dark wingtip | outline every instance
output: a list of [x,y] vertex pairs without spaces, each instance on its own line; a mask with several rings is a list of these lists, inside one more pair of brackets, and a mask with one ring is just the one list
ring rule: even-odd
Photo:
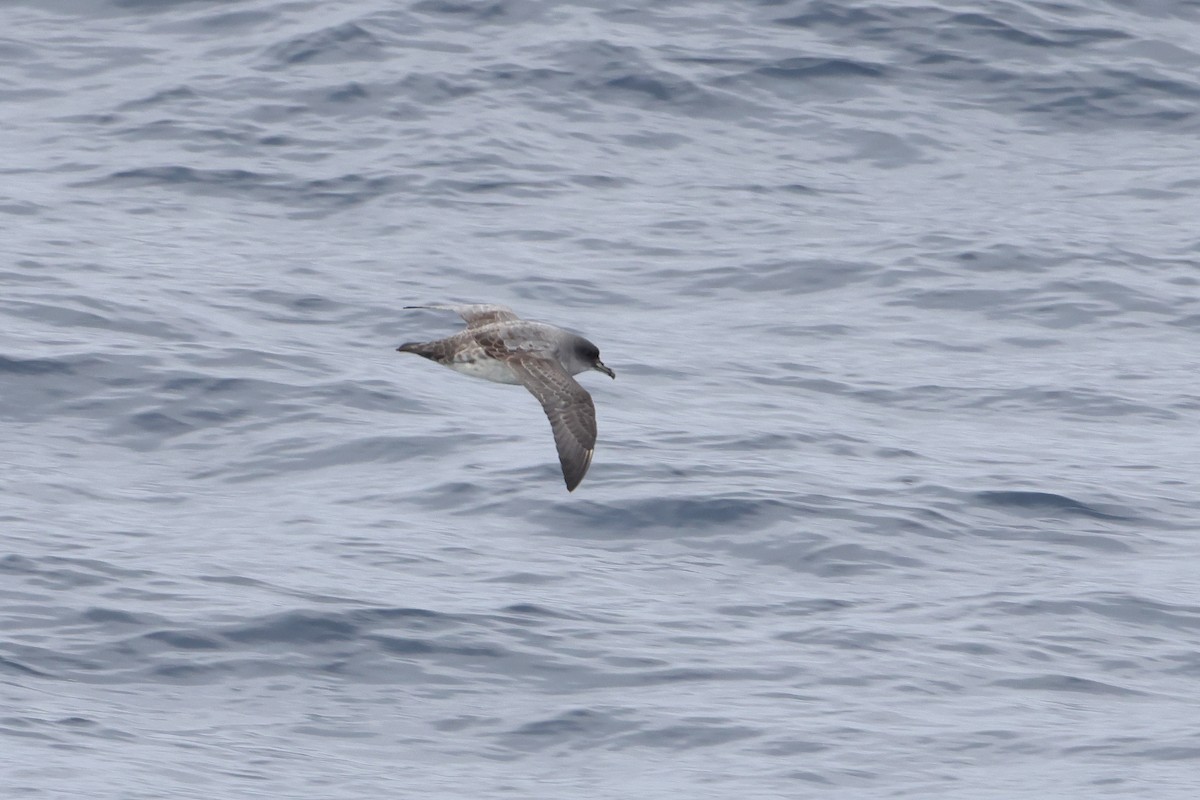
[[573,463],[569,464],[560,458],[560,462],[564,479],[568,492],[573,492],[582,482],[589,470],[594,450],[588,450],[582,463]]
[[573,492],[581,483],[587,472],[586,466],[581,472],[577,469],[569,469],[565,463],[561,465],[562,467],[562,472],[565,484],[568,492]]

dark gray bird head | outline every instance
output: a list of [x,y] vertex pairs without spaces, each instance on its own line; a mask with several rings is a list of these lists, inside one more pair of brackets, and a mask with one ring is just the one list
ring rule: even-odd
[[615,379],[615,373],[600,360],[599,350],[592,342],[582,337],[576,336],[567,344],[567,351],[564,355],[564,364],[572,374],[594,369],[603,373]]

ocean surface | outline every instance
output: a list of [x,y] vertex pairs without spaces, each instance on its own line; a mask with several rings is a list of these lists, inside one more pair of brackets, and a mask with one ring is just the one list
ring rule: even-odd
[[[507,0],[8,0],[0,19],[0,798],[115,800],[263,798],[636,798],[1193,799],[1200,790],[1200,3],[1195,0],[614,2]],[[455,316],[403,305],[490,301],[588,335],[618,376],[580,375],[597,405],[600,435],[591,472],[576,493],[565,492],[546,418],[528,392],[460,376],[394,347],[458,330]]]

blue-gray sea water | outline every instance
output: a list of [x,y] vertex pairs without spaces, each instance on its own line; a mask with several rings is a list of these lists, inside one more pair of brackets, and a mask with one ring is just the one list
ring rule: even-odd
[[[266,798],[702,798],[1188,798],[1200,791],[1200,9],[1197,0],[912,0],[610,3],[521,0],[8,0],[0,19],[0,797],[107,800]],[[454,316],[401,307],[443,301],[497,302],[588,335],[618,376],[580,375],[598,405],[600,437],[591,472],[576,493],[565,492],[546,418],[527,391],[460,376],[394,347],[458,330]]]

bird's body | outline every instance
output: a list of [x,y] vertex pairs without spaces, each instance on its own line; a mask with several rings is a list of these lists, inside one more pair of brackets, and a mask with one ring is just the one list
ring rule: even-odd
[[441,340],[407,343],[400,346],[398,351],[415,353],[464,374],[493,382],[525,386],[540,402],[551,423],[567,488],[572,492],[582,480],[591,463],[596,437],[595,409],[590,395],[574,380],[573,375],[593,368],[615,378],[614,373],[600,361],[598,349],[588,340],[552,325],[521,319],[505,306],[476,304],[457,306],[428,306],[408,307],[453,310],[469,323],[465,330]]

